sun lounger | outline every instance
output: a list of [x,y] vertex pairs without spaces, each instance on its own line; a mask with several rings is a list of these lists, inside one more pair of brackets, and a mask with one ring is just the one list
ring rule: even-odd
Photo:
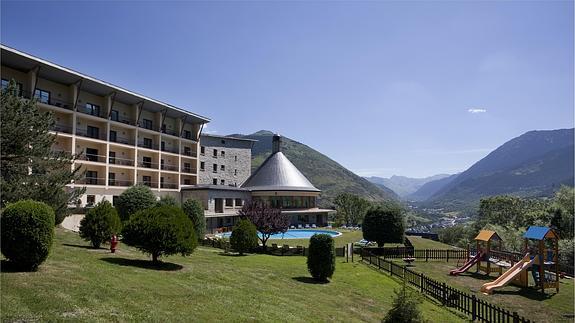
[[309,224],[305,224],[305,228],[310,228]]
[[290,229],[295,229],[295,227],[296,226],[292,225],[291,224]]
[[303,228],[301,224],[298,224],[298,229],[302,229]]
[[312,224],[311,226],[312,228],[316,228],[316,224]]
[[274,249],[278,248],[277,244],[273,243],[272,246],[273,250]]

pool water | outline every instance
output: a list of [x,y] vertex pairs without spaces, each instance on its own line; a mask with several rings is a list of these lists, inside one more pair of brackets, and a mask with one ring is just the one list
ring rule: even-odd
[[[286,232],[282,234],[282,233],[271,235],[270,239],[308,239],[315,234],[327,234],[333,236],[331,237],[336,237],[341,235],[341,233],[337,231],[327,230],[319,230],[311,229],[309,230],[291,229]],[[228,238],[231,236],[231,232],[227,232],[217,235],[221,237]]]

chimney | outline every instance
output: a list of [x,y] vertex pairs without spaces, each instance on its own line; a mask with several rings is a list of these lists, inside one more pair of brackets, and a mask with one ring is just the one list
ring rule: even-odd
[[272,154],[274,154],[281,151],[281,136],[278,134],[274,134],[272,141]]

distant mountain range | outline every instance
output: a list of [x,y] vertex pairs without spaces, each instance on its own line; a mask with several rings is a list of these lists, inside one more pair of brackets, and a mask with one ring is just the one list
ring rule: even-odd
[[393,176],[389,178],[375,177],[377,176],[365,177],[369,181],[380,186],[383,185],[383,186],[392,190],[399,196],[402,198],[404,198],[415,192],[424,185],[429,182],[442,179],[452,175],[446,174],[439,174],[424,178],[413,178],[402,176],[393,175]]
[[[281,150],[286,156],[318,189],[322,190],[320,202],[320,207],[329,207],[333,206],[333,200],[338,194],[346,192],[356,194],[373,201],[397,200],[398,196],[391,190],[384,187],[379,187],[365,179],[355,174],[328,157],[313,149],[306,145],[286,137],[282,137]],[[258,168],[261,164],[271,153],[273,132],[262,130],[250,135],[234,134],[230,136],[257,140],[252,149],[252,171]]]
[[477,204],[480,198],[489,196],[505,194],[520,196],[549,196],[563,184],[573,186],[574,178],[574,129],[562,129],[545,131],[530,131],[505,143],[463,172],[453,177],[448,177],[441,180],[428,183],[409,196],[423,200],[430,206],[456,210]]
[[427,182],[414,192],[404,197],[404,199],[412,201],[424,201],[428,199],[456,178],[460,174],[454,174],[449,176]]

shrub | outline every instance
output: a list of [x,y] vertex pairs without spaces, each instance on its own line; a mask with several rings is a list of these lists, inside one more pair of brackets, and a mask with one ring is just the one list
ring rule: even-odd
[[395,290],[395,296],[392,307],[388,312],[382,322],[384,323],[407,322],[405,323],[414,322],[423,322],[423,318],[421,312],[418,307],[419,301],[414,293],[408,290],[404,281],[402,288],[398,290]]
[[391,205],[387,205],[383,206],[378,206],[369,210],[365,216],[362,228],[364,239],[377,242],[379,247],[383,247],[385,243],[403,243],[404,231],[404,222],[403,213],[400,207]]
[[122,221],[128,221],[131,215],[138,211],[150,208],[156,206],[156,198],[149,187],[144,185],[137,185],[129,188],[122,193],[119,197],[117,201],[115,206]]
[[559,263],[562,268],[573,268],[575,264],[574,259],[575,241],[572,239],[565,239],[563,240],[559,240]]
[[204,209],[200,201],[193,199],[188,199],[182,204],[182,208],[184,212],[190,219],[193,223],[196,234],[199,240],[204,238],[206,226],[204,214]]
[[79,229],[80,237],[90,242],[94,248],[99,248],[102,243],[108,240],[111,236],[119,233],[121,229],[121,222],[116,210],[109,201],[104,200],[100,202],[93,208],[88,211],[83,219],[81,220]]
[[310,238],[309,245],[309,252],[307,262],[308,270],[314,279],[320,281],[327,281],[327,278],[331,278],[335,270],[335,250],[333,238],[329,235],[325,234],[315,234]]
[[123,231],[123,240],[126,244],[134,246],[143,252],[151,255],[153,262],[157,263],[159,257],[181,253],[183,256],[191,254],[197,245],[197,239],[192,222],[184,213],[180,208],[171,206],[164,206],[162,207],[156,207],[139,211],[131,216]]
[[231,247],[241,255],[245,252],[249,251],[256,247],[258,242],[257,230],[255,226],[248,220],[242,218],[234,227],[230,239]]
[[18,267],[25,270],[36,270],[41,263],[45,261],[49,254],[53,242],[55,215],[53,209],[45,203],[28,200],[23,200],[8,205],[2,213],[0,220],[2,229],[1,232],[1,253]]
[[169,195],[164,195],[156,202],[156,206],[179,206],[179,204],[175,198],[173,196]]

